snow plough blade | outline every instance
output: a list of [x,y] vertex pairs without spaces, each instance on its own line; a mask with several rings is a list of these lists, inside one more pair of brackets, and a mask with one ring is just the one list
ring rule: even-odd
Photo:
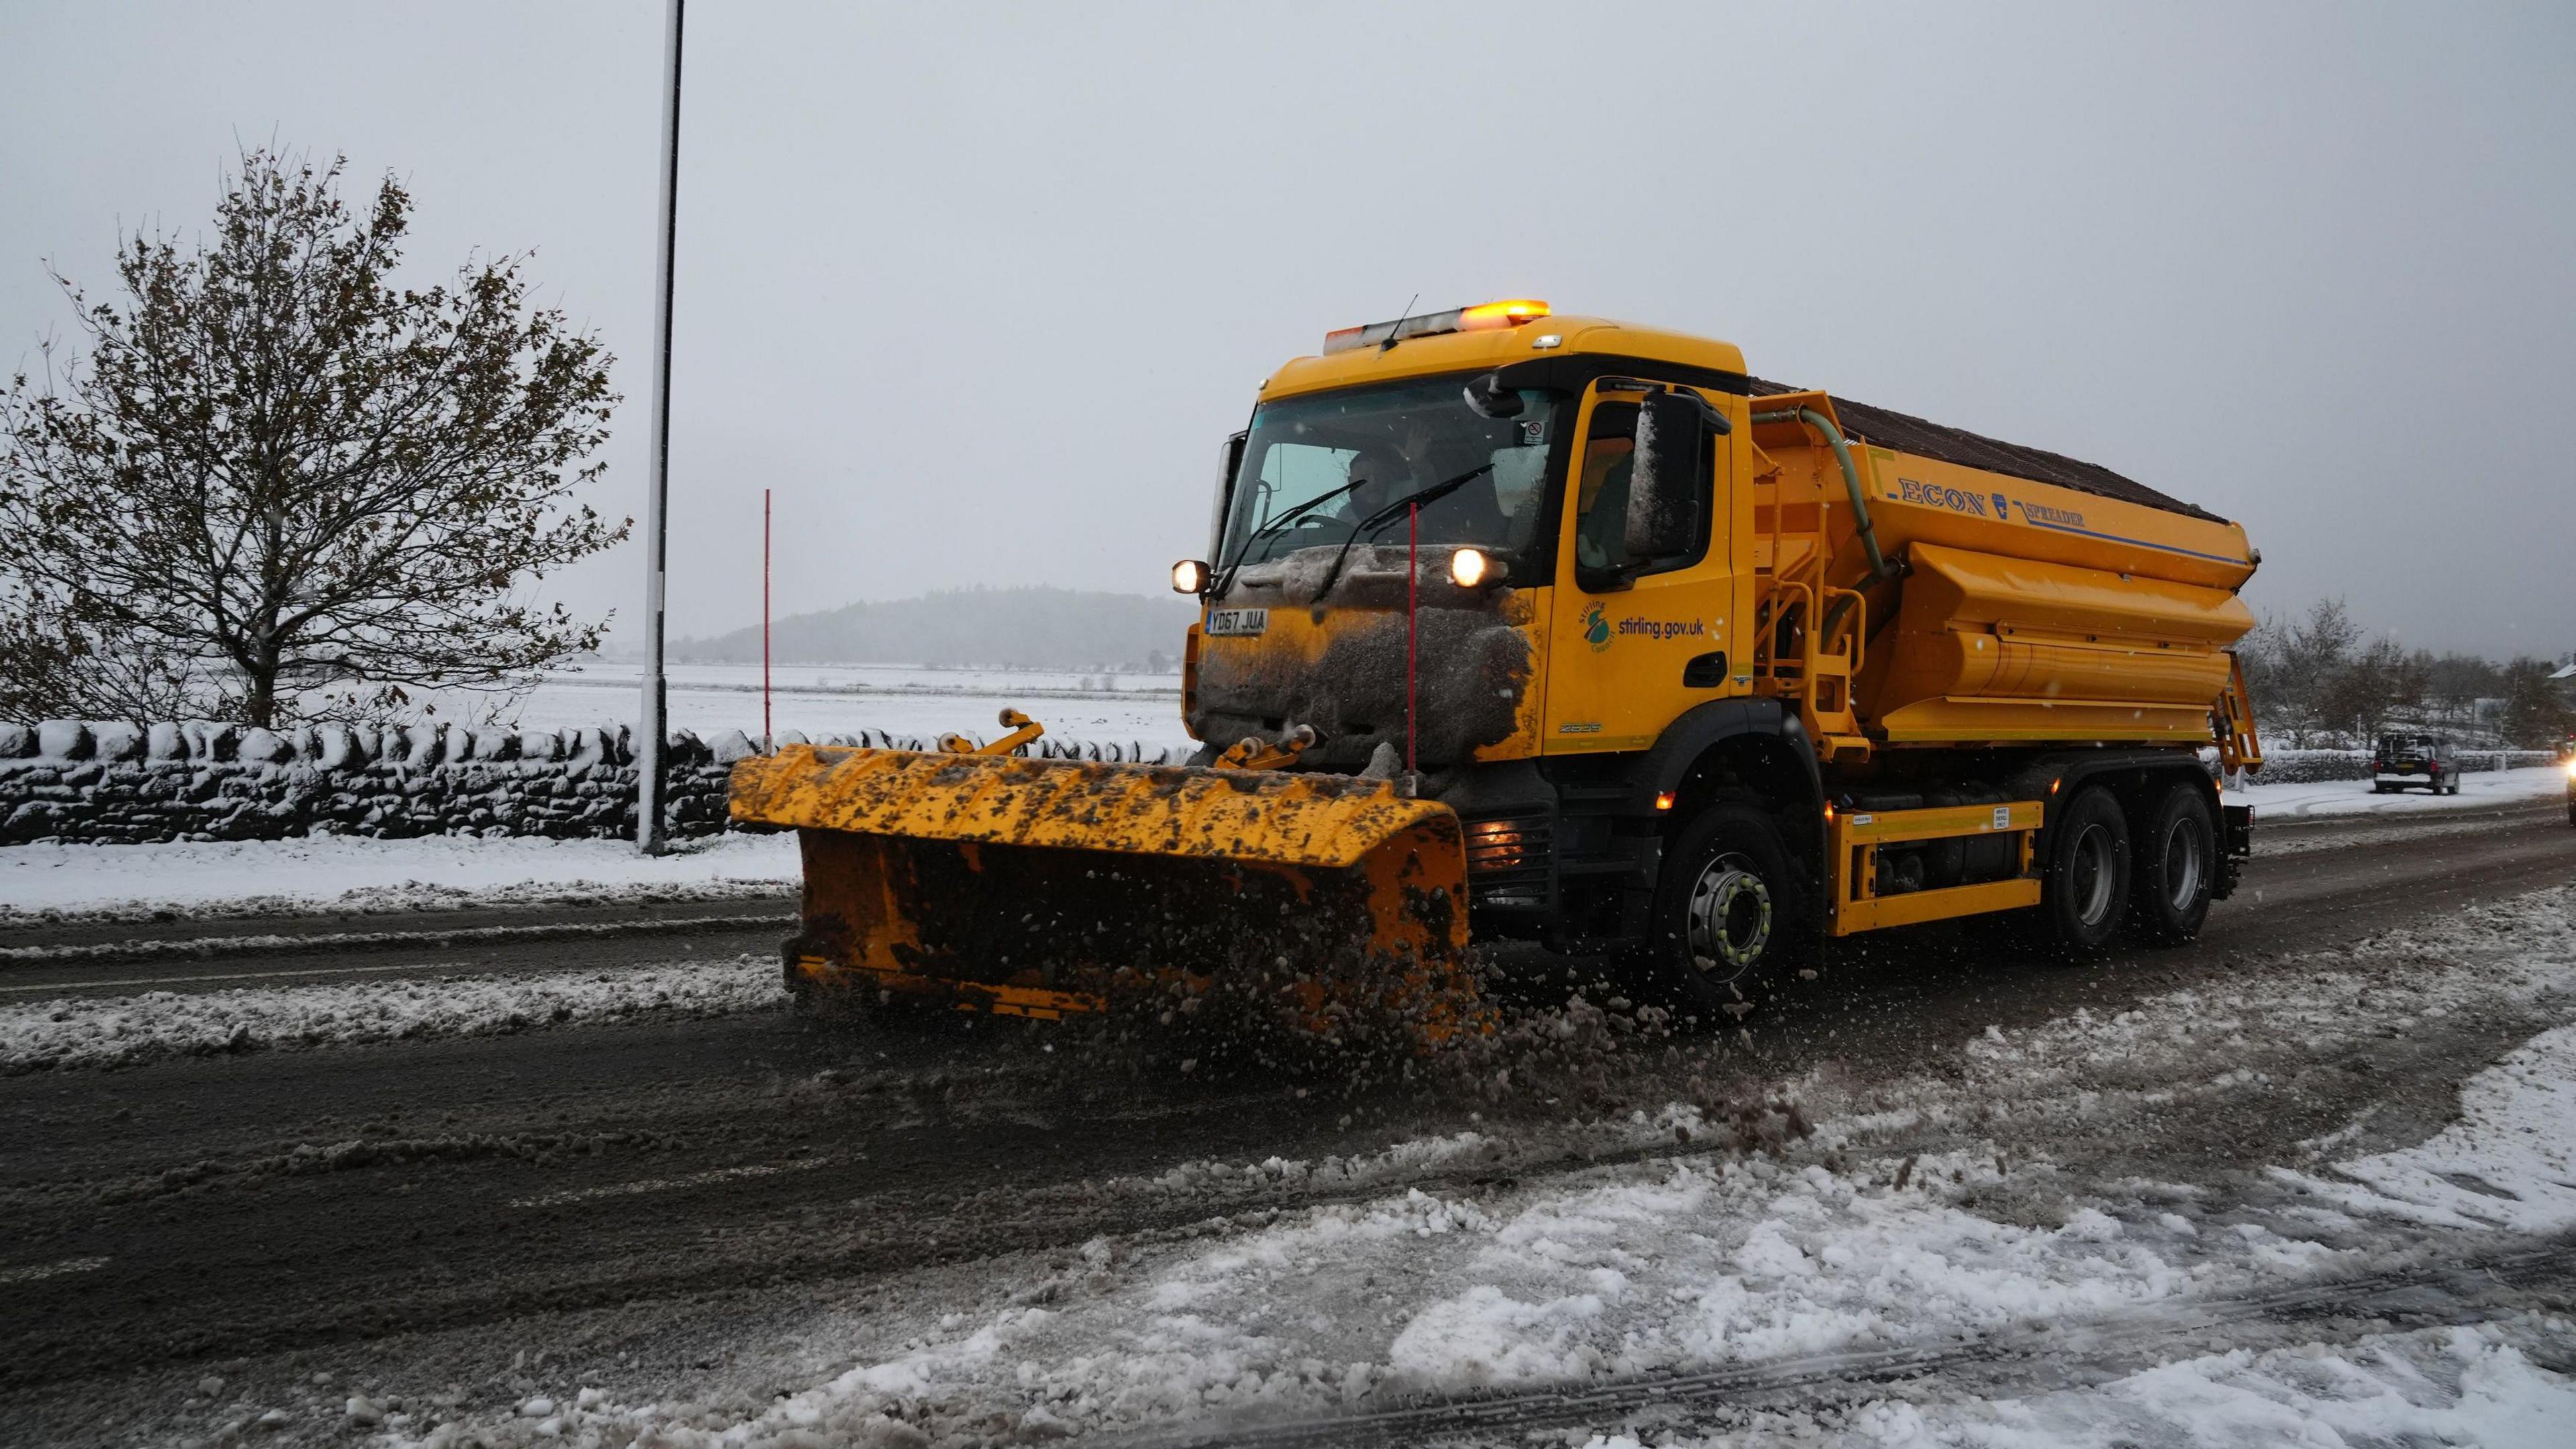
[[792,746],[738,763],[730,781],[733,818],[798,829],[804,870],[802,926],[785,950],[788,987],[802,1000],[915,1001],[1038,1019],[1123,1011],[1163,1025],[1180,1016],[1232,1019],[1209,1006],[1244,1006],[1300,1032],[1354,1041],[1393,1029],[1417,1046],[1435,1044],[1484,1021],[1466,965],[1465,865],[1460,821],[1445,805],[1407,798],[1386,782],[1334,775],[1048,760],[1007,755]]

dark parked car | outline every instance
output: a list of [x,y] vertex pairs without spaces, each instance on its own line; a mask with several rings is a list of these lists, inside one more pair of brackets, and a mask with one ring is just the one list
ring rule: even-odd
[[2453,746],[2446,736],[2415,734],[2393,734],[2380,737],[2372,759],[2374,792],[2386,793],[2421,784],[2437,794],[2459,794],[2459,763]]

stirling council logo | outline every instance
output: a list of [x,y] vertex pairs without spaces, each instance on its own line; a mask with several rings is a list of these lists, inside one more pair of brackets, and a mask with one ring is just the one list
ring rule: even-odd
[[1607,652],[1611,643],[1611,628],[1604,615],[1604,606],[1596,601],[1588,607],[1580,619],[1583,634],[1594,653]]

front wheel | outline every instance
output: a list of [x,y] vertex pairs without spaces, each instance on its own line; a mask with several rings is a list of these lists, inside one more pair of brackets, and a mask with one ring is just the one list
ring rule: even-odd
[[1634,964],[1638,988],[1688,1022],[1701,1027],[1722,1026],[1746,1013],[1759,992],[1813,951],[1814,919],[1806,886],[1774,821],[1763,812],[1738,803],[1715,805],[1683,828],[1666,850],[1654,900],[1648,938]]

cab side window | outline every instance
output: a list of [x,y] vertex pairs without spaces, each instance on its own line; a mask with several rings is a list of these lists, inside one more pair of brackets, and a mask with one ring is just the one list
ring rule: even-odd
[[1638,406],[1630,403],[1606,403],[1595,407],[1582,454],[1577,489],[1576,563],[1581,570],[1596,572],[1621,568],[1627,565],[1623,542]]
[[1704,435],[1697,474],[1708,486],[1700,493],[1697,542],[1686,554],[1655,560],[1630,559],[1625,548],[1625,524],[1629,500],[1638,404],[1605,402],[1595,406],[1581,456],[1576,491],[1575,562],[1579,573],[1599,575],[1617,573],[1631,578],[1695,565],[1706,554],[1712,518],[1716,439]]

